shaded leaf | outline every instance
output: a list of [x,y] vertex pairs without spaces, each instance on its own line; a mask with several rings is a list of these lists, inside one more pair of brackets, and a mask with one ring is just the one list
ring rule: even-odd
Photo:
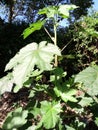
[[98,127],[98,117],[96,117],[94,123],[95,121],[95,123]]
[[26,110],[22,110],[21,106],[20,108],[18,108],[14,111],[8,114],[7,118],[4,123],[3,128],[3,129],[8,130],[12,130],[14,128],[18,128],[25,124],[27,122],[26,118],[28,115],[28,111]]
[[66,126],[66,130],[76,130],[74,128],[67,125]]
[[73,89],[69,89],[65,86],[57,86],[54,88],[55,94],[56,92],[57,97],[61,97],[61,99],[65,102],[69,101],[73,102],[77,102],[77,99],[73,96],[76,95],[77,91],[78,90]]

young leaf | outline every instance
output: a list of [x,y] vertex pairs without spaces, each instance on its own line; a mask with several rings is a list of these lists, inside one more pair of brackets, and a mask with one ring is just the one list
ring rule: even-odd
[[3,129],[7,130],[11,130],[15,128],[18,128],[25,124],[27,122],[26,118],[28,115],[28,111],[26,110],[22,110],[21,106],[20,108],[18,108],[14,111],[8,114],[7,118],[4,123],[3,128]]
[[68,18],[69,16],[69,11],[74,9],[77,8],[75,5],[60,5],[58,10],[59,12],[59,14],[61,14],[63,18]]
[[87,91],[88,94],[92,96],[98,95],[98,66],[92,66],[90,67],[89,67],[84,70],[77,75],[76,74],[75,81],[76,82],[80,82],[84,84],[84,88],[82,88],[86,91]]
[[35,65],[39,66],[38,67],[41,71],[46,70],[51,70],[52,68],[51,62],[53,59],[55,54],[60,56],[61,55],[60,51],[58,47],[50,43],[46,44],[48,43],[45,41],[43,41],[39,43],[39,45],[36,43],[32,43],[28,45],[21,49],[19,53],[14,56],[6,66],[5,70],[8,70],[13,69],[13,73],[14,83],[16,83],[16,85],[17,85],[21,88],[24,82],[26,82],[28,79],[30,77]]
[[26,28],[23,33],[22,36],[23,34],[24,40],[26,38],[32,33],[37,30],[40,30],[44,24],[45,22],[45,20],[41,21],[37,21],[36,23],[30,24],[30,27]]
[[47,16],[47,18],[54,18],[55,14],[59,13],[58,12],[56,8],[57,7],[51,6],[47,6],[49,7],[46,7],[42,9],[39,10],[38,14],[46,14]]

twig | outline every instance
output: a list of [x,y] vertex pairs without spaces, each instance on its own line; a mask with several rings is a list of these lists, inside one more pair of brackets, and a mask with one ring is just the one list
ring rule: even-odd
[[15,15],[14,13],[14,17],[13,15],[12,20],[15,19],[15,18],[18,14],[21,9],[22,9],[23,1],[24,0],[22,0],[20,4],[20,6],[17,12],[16,13]]
[[61,50],[61,52],[71,43],[73,39],[71,39]]
[[44,27],[44,29],[53,42],[54,42],[54,38],[50,35],[49,31]]

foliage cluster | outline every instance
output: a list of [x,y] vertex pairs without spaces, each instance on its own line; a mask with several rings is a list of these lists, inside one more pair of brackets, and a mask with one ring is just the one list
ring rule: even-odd
[[[44,129],[61,130],[81,130],[85,129],[88,123],[92,121],[98,126],[98,117],[97,113],[95,109],[98,105],[98,90],[97,86],[98,82],[98,66],[94,65],[90,66],[82,71],[78,74],[73,76],[68,79],[66,79],[67,72],[66,72],[59,66],[58,61],[58,57],[61,57],[61,51],[57,45],[57,28],[59,25],[59,21],[58,17],[69,18],[69,11],[78,8],[74,5],[61,5],[57,6],[50,6],[46,8],[39,10],[39,14],[47,16],[44,20],[31,24],[23,33],[24,38],[25,38],[32,33],[37,30],[41,29],[49,19],[53,20],[54,37],[52,37],[50,33],[45,29],[50,38],[53,43],[50,43],[46,41],[42,41],[38,44],[35,42],[29,44],[22,48],[10,61],[6,66],[5,71],[12,70],[7,76],[3,77],[0,81],[0,93],[2,94],[6,91],[11,91],[13,87],[13,92],[15,93],[21,89],[21,88],[26,87],[30,88],[29,100],[28,104],[25,108],[19,107],[13,111],[9,113],[4,123],[2,128],[5,130],[18,130],[22,129],[27,130],[40,130]],[[47,78],[45,80],[43,83],[43,76]],[[95,32],[97,35],[97,31],[93,31],[92,36]],[[48,79],[47,76],[47,72],[48,74]]]
[[[69,39],[69,42],[66,48],[63,52],[65,58],[63,59],[68,59],[64,62],[64,60],[62,61],[63,65],[65,63],[66,65],[73,66],[73,70],[72,74],[75,74],[89,66],[89,65],[96,64],[98,63],[97,61],[98,55],[98,21],[97,16],[98,18],[98,13],[94,11],[92,11],[91,14],[86,15],[88,16],[83,16],[73,24],[70,25],[67,29],[67,33],[65,35],[66,38]],[[67,42],[67,39],[66,41],[63,42]]]
[[13,22],[17,23],[20,22],[21,24],[21,21],[26,21],[24,22],[30,23],[42,18],[41,16],[37,14],[38,10],[44,7],[46,7],[50,5],[55,6],[61,4],[74,4],[80,7],[81,8],[78,8],[75,12],[74,10],[73,16],[77,19],[79,19],[81,15],[86,15],[87,13],[87,9],[92,6],[93,2],[93,0],[85,0],[87,1],[81,0],[83,1],[79,0],[78,1],[76,0],[55,0],[57,1],[53,0],[32,0],[34,1],[30,0],[24,0],[26,1],[22,0],[21,1],[19,0],[1,0],[0,3],[2,9],[3,7],[3,15],[5,15],[5,19],[3,20],[10,22],[8,23],[13,23]]

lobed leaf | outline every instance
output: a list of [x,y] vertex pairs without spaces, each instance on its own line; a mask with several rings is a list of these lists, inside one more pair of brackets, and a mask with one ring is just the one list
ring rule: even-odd
[[40,30],[41,29],[45,22],[45,20],[41,21],[40,20],[35,23],[30,24],[30,26],[24,30],[23,34],[22,34],[24,38],[24,39],[28,37],[30,34],[37,30]]
[[24,82],[26,82],[31,75],[33,70],[36,64],[38,68],[42,71],[47,70],[51,70],[52,68],[51,62],[54,58],[54,56],[55,54],[60,56],[61,55],[60,51],[58,47],[50,43],[46,44],[48,43],[45,41],[43,41],[39,43],[39,45],[36,43],[32,43],[26,46],[20,50],[18,54],[15,55],[17,56],[14,56],[6,66],[5,71],[12,69],[13,69],[12,75],[13,74],[14,83],[20,87],[21,88]]
[[53,103],[46,101],[42,101],[41,104],[41,112],[43,116],[41,121],[43,125],[46,129],[54,128],[57,123],[58,122],[60,117],[59,118],[59,114],[61,111],[61,107],[60,103],[52,102]]
[[82,71],[78,74],[77,74],[75,78],[75,82],[79,82],[83,83],[84,87],[83,88],[89,95],[93,96],[98,95],[98,66],[90,66],[92,67],[87,67],[86,69]]

